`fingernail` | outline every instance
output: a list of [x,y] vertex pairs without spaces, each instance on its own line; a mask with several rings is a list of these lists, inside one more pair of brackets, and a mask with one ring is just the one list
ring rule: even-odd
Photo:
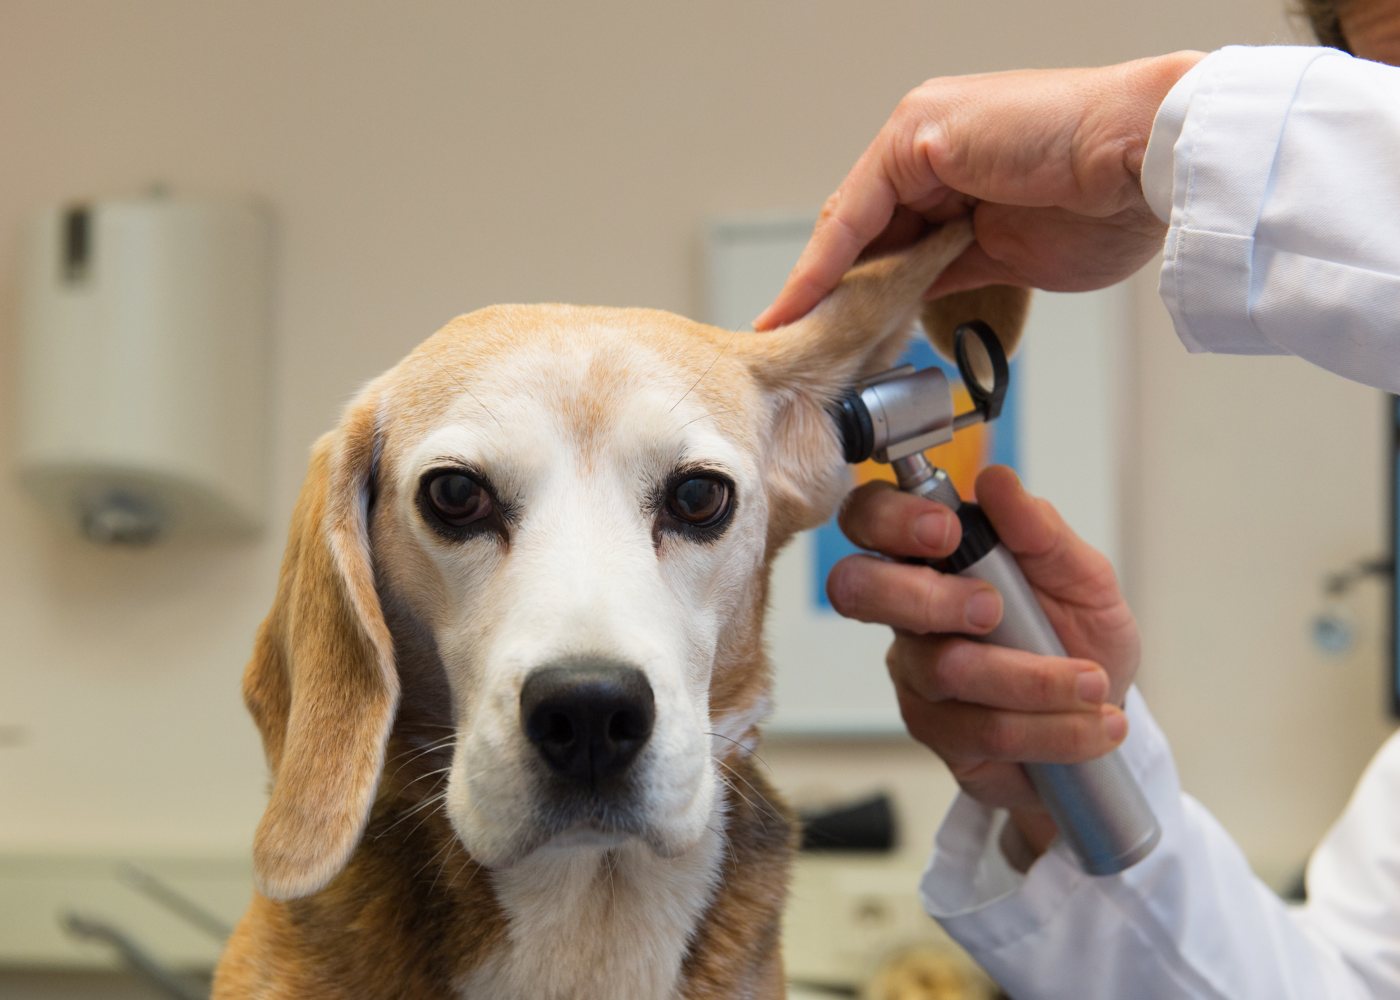
[[915,538],[921,545],[940,552],[945,551],[951,532],[951,517],[941,512],[933,511],[919,516],[913,523],[912,530]]
[[1120,741],[1126,736],[1127,728],[1127,721],[1125,715],[1119,710],[1105,707],[1104,712],[1104,733],[1114,744]]
[[1098,704],[1105,702],[1108,692],[1109,682],[1106,674],[1098,670],[1086,670],[1079,675],[1076,681],[1076,694],[1083,703]]
[[828,599],[832,607],[840,614],[845,614],[848,605],[849,583],[847,579],[848,574],[842,564],[838,563],[829,573],[826,586]]
[[966,618],[970,625],[982,629],[991,628],[1000,620],[1002,612],[1002,602],[999,594],[993,589],[982,589],[973,594],[968,600],[965,609]]

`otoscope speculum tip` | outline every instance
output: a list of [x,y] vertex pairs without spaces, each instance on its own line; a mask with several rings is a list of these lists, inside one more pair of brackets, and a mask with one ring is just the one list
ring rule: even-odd
[[859,390],[853,390],[844,396],[830,409],[842,442],[844,461],[852,464],[862,462],[871,457],[875,447],[874,428],[868,408],[861,397]]

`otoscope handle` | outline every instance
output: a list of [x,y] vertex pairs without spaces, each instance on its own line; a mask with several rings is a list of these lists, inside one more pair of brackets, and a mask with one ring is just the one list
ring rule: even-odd
[[[1026,772],[1069,845],[1089,874],[1106,875],[1123,871],[1148,855],[1160,838],[1160,826],[1120,753],[1116,750],[1100,758],[1074,765],[1025,764]],[[995,587],[1002,597],[1004,610],[1001,623],[983,638],[986,642],[1050,656],[1066,657],[1064,648],[1012,554],[1001,545],[985,516],[975,504],[963,503],[958,511],[965,533],[980,536],[980,544],[959,548],[963,565],[944,563],[940,568],[985,581]]]

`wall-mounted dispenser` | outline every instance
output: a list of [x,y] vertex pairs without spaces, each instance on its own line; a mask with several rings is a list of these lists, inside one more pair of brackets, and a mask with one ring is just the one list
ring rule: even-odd
[[232,201],[200,201],[158,195],[59,207],[37,216],[25,239],[20,297],[21,346],[18,469],[22,484],[56,515],[71,521],[96,542],[140,544],[171,534],[224,535],[252,533],[263,525],[267,484],[271,232],[267,215],[255,204]]

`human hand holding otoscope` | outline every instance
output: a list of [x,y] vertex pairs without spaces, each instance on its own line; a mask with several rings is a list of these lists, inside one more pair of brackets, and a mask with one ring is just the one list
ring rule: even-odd
[[[963,503],[944,474],[923,457],[923,450],[950,440],[956,429],[998,416],[1008,370],[994,334],[980,323],[959,330],[958,365],[977,406],[973,412],[954,415],[951,391],[941,371],[898,369],[869,380],[843,400],[836,418],[850,462],[871,457],[894,464],[901,488],[872,483],[856,492],[842,514],[842,527],[856,544],[906,560],[894,563],[867,556],[852,556],[835,566],[828,584],[833,606],[850,617],[892,625],[897,635],[887,660],[906,724],[913,735],[943,758],[966,793],[989,805],[1008,808],[1027,845],[1040,854],[1057,832],[1064,836],[1087,872],[1106,875],[1125,869],[1148,854],[1160,836],[1156,821],[1115,747],[1127,731],[1120,705],[1140,661],[1138,631],[1106,558],[1076,536],[1048,503],[1028,496],[1009,469],[989,469],[977,480],[978,504]],[[1001,600],[1001,615],[980,616],[973,600],[993,588]]]

